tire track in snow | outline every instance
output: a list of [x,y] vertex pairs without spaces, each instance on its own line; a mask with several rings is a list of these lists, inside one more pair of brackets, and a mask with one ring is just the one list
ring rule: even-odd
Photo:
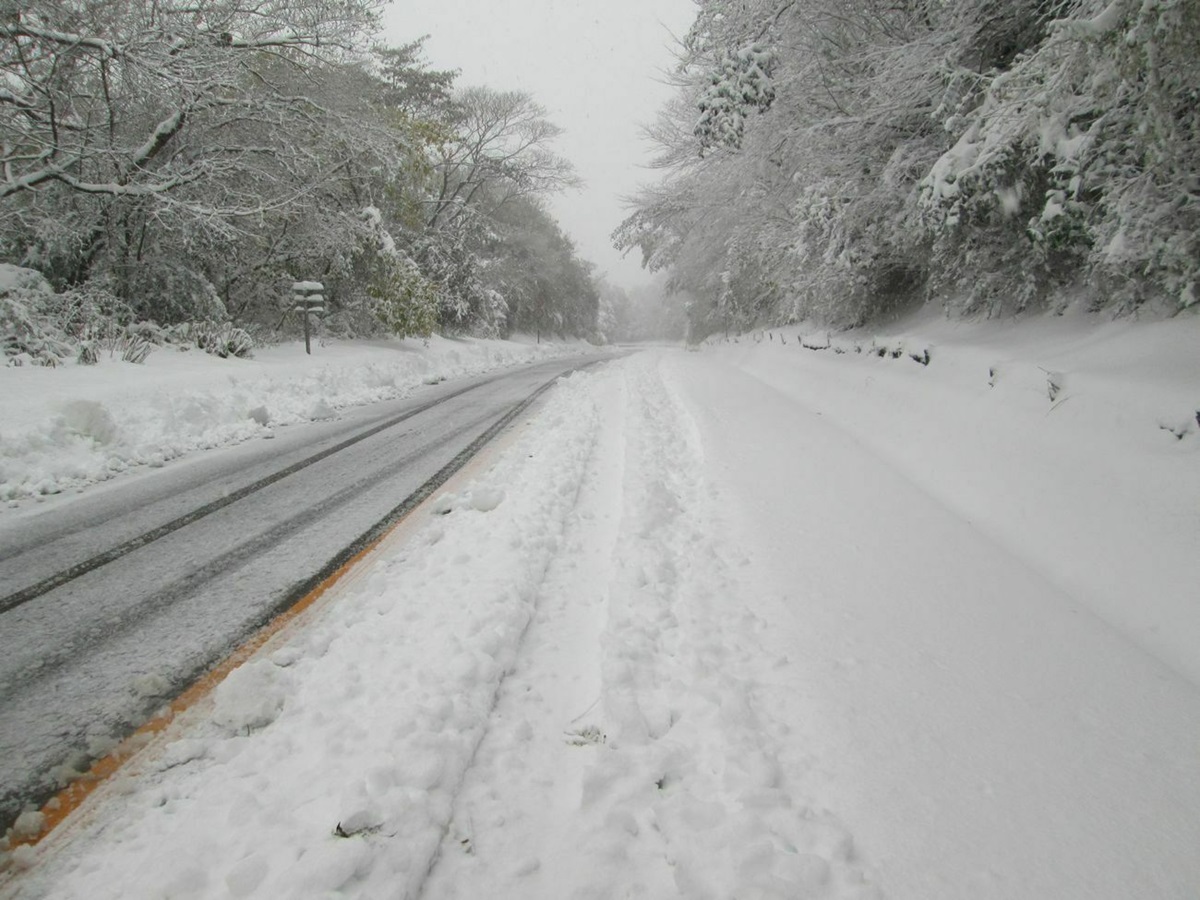
[[[540,571],[527,593],[530,600],[529,615],[511,647],[512,658],[496,682],[485,719],[476,730],[469,757],[452,790],[452,814],[441,823],[440,846],[430,858],[423,879],[412,889],[411,896],[425,897],[431,879],[448,846],[470,854],[474,852],[471,830],[455,830],[456,821],[453,812],[461,806],[463,792],[469,789],[473,777],[493,760],[489,741],[494,742],[504,720],[503,714],[498,711],[506,692],[522,691],[522,686],[514,686],[514,674],[524,667],[522,657],[528,653],[527,646],[535,621],[545,615],[547,584],[562,548],[562,541],[552,540],[546,543],[552,554],[544,558]],[[599,421],[594,404],[584,403],[582,418],[586,421],[585,440],[577,442],[575,461],[579,464],[572,474],[558,483],[556,493],[564,497],[569,494],[563,515],[554,523],[566,531],[575,515],[587,476],[586,468],[590,466],[597,452]],[[516,738],[518,742],[526,740],[532,732],[527,720],[517,726]],[[537,869],[526,864],[517,874],[522,875]],[[526,685],[523,689],[527,693],[532,689]]]
[[[616,366],[607,377],[622,380],[596,401],[604,412],[604,427],[562,549],[551,564],[516,671],[505,684],[475,763],[456,801],[454,820],[423,896],[427,900],[476,897],[597,900],[613,897],[875,897],[855,856],[852,839],[832,817],[809,809],[790,792],[791,774],[780,769],[778,749],[785,727],[759,712],[759,678],[769,665],[754,633],[764,626],[740,604],[701,475],[703,459],[696,431],[664,379],[655,357],[643,355]],[[599,699],[593,700],[591,685],[599,679]]]
[[626,829],[637,834],[655,832],[664,844],[678,894],[686,898],[751,897],[871,897],[877,895],[856,855],[852,838],[832,816],[811,809],[792,792],[797,773],[784,771],[779,762],[785,723],[774,721],[759,700],[760,685],[776,661],[766,657],[755,632],[767,626],[743,604],[729,559],[739,548],[723,546],[719,515],[703,477],[704,456],[697,430],[663,372],[661,354],[639,358],[630,367],[637,407],[631,421],[630,468],[638,472],[631,485],[616,577],[619,584],[604,641],[604,674],[611,753],[592,775],[587,791],[619,816],[621,806],[634,814]]
[[623,374],[609,369],[589,383],[601,424],[571,513],[566,520],[560,550],[551,561],[535,602],[536,610],[512,670],[501,687],[488,728],[455,803],[454,818],[421,896],[425,900],[484,897],[561,898],[570,894],[567,885],[604,884],[609,860],[601,854],[582,860],[578,854],[579,835],[604,823],[580,823],[588,817],[579,802],[584,775],[595,754],[602,751],[599,639],[606,616],[610,568],[621,518],[621,488],[624,471],[624,407],[627,401]]

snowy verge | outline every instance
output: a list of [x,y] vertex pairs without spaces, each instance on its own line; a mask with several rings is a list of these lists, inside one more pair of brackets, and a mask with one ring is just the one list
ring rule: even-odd
[[416,340],[331,342],[306,356],[301,343],[259,349],[253,359],[222,359],[194,350],[182,353],[175,347],[159,348],[140,366],[104,356],[98,365],[0,367],[0,501],[14,501],[78,488],[105,480],[136,465],[159,466],[192,450],[212,448],[272,434],[274,427],[330,418],[346,407],[405,396],[418,385],[467,376],[580,351],[581,344],[434,338],[426,344]]
[[1200,565],[1195,543],[1200,524],[1200,317],[1184,315],[1162,322],[1106,321],[1075,314],[972,323],[925,316],[903,322],[888,331],[829,335],[793,328],[731,342],[713,341],[705,350],[719,362],[739,369],[828,423],[843,429],[933,497],[1038,570],[1054,584],[1196,684],[1200,684],[1200,605],[1195,602]]

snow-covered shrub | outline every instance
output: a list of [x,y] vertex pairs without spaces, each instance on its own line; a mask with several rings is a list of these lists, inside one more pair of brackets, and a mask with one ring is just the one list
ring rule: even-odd
[[1148,3],[1131,0],[1082,0],[1071,18],[1049,23],[1045,40],[1006,71],[989,73],[977,108],[945,121],[957,138],[920,185],[923,221],[934,241],[934,263],[944,285],[968,287],[968,308],[994,308],[1001,302],[1017,308],[1042,299],[1066,282],[1089,277],[1103,300],[1129,309],[1156,296],[1169,298],[1179,309],[1194,305],[1200,268],[1200,202],[1195,191],[1200,162],[1200,5],[1182,0]]
[[201,323],[202,327],[197,338],[197,346],[207,353],[223,358],[231,357],[244,358],[251,358],[254,345],[252,337],[243,329],[228,323],[220,324]]
[[166,329],[156,323],[148,321],[132,322],[124,328],[127,335],[141,339],[153,345],[161,345],[167,342],[168,338]]
[[52,296],[46,305],[58,328],[72,340],[78,342],[76,358],[81,365],[92,365],[98,362],[101,354],[106,353],[111,357],[119,356],[123,361],[141,364],[148,357],[155,344],[162,342],[162,328],[151,322],[133,323],[133,310],[102,284],[89,282]]
[[496,289],[484,289],[480,313],[477,319],[478,335],[487,338],[499,338],[503,336],[508,322],[510,309],[504,294]]
[[138,364],[144,363],[153,349],[153,343],[143,337],[126,334],[119,339],[116,349],[120,352],[123,361]]
[[34,270],[2,265],[0,269],[0,339],[11,366],[30,362],[51,366],[73,355],[81,365],[95,365],[103,353],[134,363],[143,363],[155,345],[163,340],[164,330],[150,322],[130,323],[131,310],[102,285],[87,284],[56,294],[45,279]]
[[78,364],[87,366],[99,364],[99,349],[96,342],[91,340],[83,340],[79,344],[76,356]]
[[134,319],[132,309],[103,284],[92,280],[83,284],[52,295],[47,300],[45,308],[48,315],[52,316],[59,330],[77,340],[84,340],[106,338],[114,341]]
[[437,325],[439,298],[437,286],[423,276],[419,269],[409,261],[396,256],[380,258],[377,275],[367,287],[373,302],[373,314],[393,333],[400,337],[416,336],[429,337]]
[[182,323],[165,330],[172,342],[193,345],[207,353],[223,358],[233,357],[248,358],[253,357],[254,340],[247,331],[229,323],[207,322]]
[[0,345],[9,365],[20,365],[26,362],[53,366],[71,354],[71,348],[65,336],[47,312],[47,305],[55,295],[43,276],[35,270],[0,263]]
[[358,245],[346,261],[346,271],[342,273],[339,309],[328,320],[329,329],[349,336],[382,330],[400,337],[416,336],[428,337],[438,325],[439,287],[425,275],[409,255],[399,247],[379,209],[369,205],[360,212]]
[[775,54],[771,49],[758,43],[753,43],[731,52],[722,52],[709,78],[709,84],[699,97],[697,105],[701,114],[694,130],[702,149],[723,146],[736,149],[740,148],[748,114],[756,111],[762,112],[770,107],[775,97],[775,89],[771,81],[771,74],[776,62]]

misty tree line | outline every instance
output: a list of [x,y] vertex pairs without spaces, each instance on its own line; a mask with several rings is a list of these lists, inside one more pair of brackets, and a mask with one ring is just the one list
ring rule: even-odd
[[618,247],[639,250],[648,269],[669,271],[671,285],[688,299],[688,315],[697,333],[815,317],[832,324],[856,324],[911,303],[936,300],[953,313],[994,315],[1063,304],[1082,294],[1096,308],[1130,311],[1151,303],[1176,311],[1196,306],[1200,249],[1200,1],[1182,0],[697,0],[698,17],[681,43],[676,94],[647,132],[657,143],[663,178],[637,195],[632,213],[613,234]]
[[0,260],[38,270],[53,286],[99,314],[162,323],[225,321],[286,329],[292,314],[289,287],[297,279],[323,282],[333,331],[360,335],[384,328],[401,335],[428,335],[434,328],[504,336],[515,330],[587,336],[597,328],[598,292],[589,268],[543,205],[543,196],[577,184],[571,165],[550,148],[559,131],[530,95],[456,85],[454,72],[432,70],[423,60],[420,40],[397,48],[373,46],[379,8],[374,0],[44,0],[30,7],[0,0]]

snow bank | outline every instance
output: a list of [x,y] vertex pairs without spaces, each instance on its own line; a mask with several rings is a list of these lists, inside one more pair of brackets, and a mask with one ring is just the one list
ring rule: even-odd
[[[706,469],[727,502],[723,546],[746,554],[724,604],[759,616],[765,659],[787,657],[751,696],[791,728],[779,766],[843,823],[884,896],[897,900],[1008,900],[1018,896],[1066,900],[1191,897],[1200,883],[1200,775],[1194,763],[1200,740],[1200,625],[1197,614],[1200,473],[1192,437],[1177,439],[1156,427],[1156,407],[1189,392],[1189,384],[1164,373],[1195,366],[1183,352],[1195,333],[1109,326],[1049,320],[1033,326],[941,328],[941,323],[913,323],[931,346],[931,361],[803,350],[791,338],[680,355],[674,363],[687,405],[700,426]],[[1047,397],[1044,369],[1068,375],[1057,401]],[[744,632],[730,624],[719,641],[732,657]],[[999,358],[1009,374],[988,387],[988,367]],[[1101,379],[1115,367],[1126,369],[1124,379]]]
[[185,453],[272,435],[275,427],[334,417],[344,407],[404,396],[417,386],[573,352],[579,344],[433,338],[426,347],[419,341],[333,342],[306,356],[300,343],[260,349],[253,359],[220,359],[198,351],[182,352],[173,347],[159,348],[140,366],[103,355],[98,366],[0,367],[0,502],[68,491],[104,480],[137,465],[159,466]]

